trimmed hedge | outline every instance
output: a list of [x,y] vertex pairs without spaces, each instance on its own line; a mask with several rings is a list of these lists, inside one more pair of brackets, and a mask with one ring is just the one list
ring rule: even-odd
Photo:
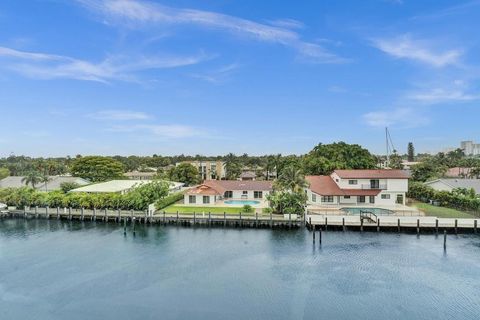
[[474,197],[469,196],[456,192],[441,191],[437,191],[430,187],[418,182],[414,182],[409,184],[409,190],[407,196],[418,200],[424,202],[428,202],[430,201],[437,202],[443,207],[447,207],[460,210],[474,212],[478,213],[480,210],[480,199],[478,196]]
[[183,199],[184,198],[184,194],[183,192],[179,192],[167,196],[157,201],[155,204],[157,210],[160,210],[169,206]]
[[164,199],[168,197],[168,185],[164,182],[159,181],[142,185],[125,194],[111,193],[100,193],[96,194],[86,193],[65,193],[61,191],[53,191],[47,192],[39,191],[29,187],[0,189],[0,202],[3,202],[10,206],[15,206],[21,208],[28,206],[36,206],[43,207],[48,206],[52,208],[57,207],[66,207],[91,209],[95,208],[100,209],[145,210],[148,208],[149,204],[153,203],[158,199]]

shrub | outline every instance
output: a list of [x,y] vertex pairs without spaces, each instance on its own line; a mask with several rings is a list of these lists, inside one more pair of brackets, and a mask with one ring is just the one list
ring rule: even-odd
[[252,206],[247,204],[248,205],[244,205],[242,209],[242,212],[249,213],[253,213],[255,210]]
[[169,206],[183,199],[184,195],[183,192],[177,192],[179,193],[174,193],[167,196],[161,199],[157,200],[157,201],[155,204],[156,209],[159,210],[160,210]]

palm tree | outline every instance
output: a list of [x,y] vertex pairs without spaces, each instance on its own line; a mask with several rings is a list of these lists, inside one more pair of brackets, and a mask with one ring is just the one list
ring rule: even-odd
[[229,154],[225,156],[225,161],[224,168],[225,166],[226,176],[227,180],[234,180],[238,178],[240,176],[241,172],[241,168],[237,158],[233,153],[229,153]]
[[44,183],[45,187],[45,191],[48,191],[48,182],[51,180],[49,176],[47,175],[42,175],[41,177],[41,181],[39,182]]
[[283,169],[281,174],[277,180],[277,184],[280,188],[288,190],[292,192],[302,192],[308,185],[304,175],[301,170],[292,165],[290,165]]
[[38,183],[42,182],[43,178],[43,175],[37,171],[30,171],[20,180],[28,186],[29,184],[34,188]]

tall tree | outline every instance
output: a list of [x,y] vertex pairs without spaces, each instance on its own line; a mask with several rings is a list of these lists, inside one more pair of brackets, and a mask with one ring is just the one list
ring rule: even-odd
[[10,170],[7,168],[0,168],[0,180],[5,178],[6,177],[10,176]]
[[86,157],[80,157],[76,159],[73,163],[71,167],[71,171],[72,175],[84,178],[93,182],[97,182],[106,181],[110,179],[115,179],[122,178],[124,173],[124,166],[118,161],[108,157],[94,156],[88,156]]
[[44,177],[40,172],[31,170],[33,171],[28,172],[28,173],[23,177],[21,181],[27,185],[31,185],[33,189],[34,187],[44,179]]
[[171,181],[182,182],[189,186],[194,185],[198,183],[200,179],[198,169],[189,163],[182,163],[177,166],[170,169],[168,175]]
[[325,144],[319,144],[305,156],[304,161],[306,174],[329,174],[335,169],[370,169],[375,168],[376,162],[376,158],[367,150],[356,144],[348,144],[344,142],[337,142],[339,143]]
[[290,165],[283,169],[281,174],[275,183],[278,188],[286,190],[292,192],[302,192],[308,185],[304,175],[301,170],[292,165]]
[[237,158],[233,153],[229,153],[229,154],[225,156],[225,165],[226,179],[229,180],[235,180],[240,176],[242,169],[241,165]]
[[408,148],[407,154],[408,152],[408,160],[409,162],[413,162],[415,158],[415,150],[412,142],[410,142],[408,143],[408,147],[407,150]]

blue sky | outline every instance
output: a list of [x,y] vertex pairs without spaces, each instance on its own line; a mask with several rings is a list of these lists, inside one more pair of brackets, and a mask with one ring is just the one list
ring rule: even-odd
[[2,0],[0,7],[0,157],[11,153],[38,156],[57,156],[81,154],[203,154],[208,155],[234,153],[264,154],[271,153],[306,153],[318,142],[328,143],[341,140],[362,145],[376,153],[384,152],[384,127],[389,126],[395,147],[405,153],[408,141],[413,141],[418,152],[438,151],[467,139],[479,140],[480,98],[480,1],[407,0],[335,1],[298,1],[210,0],[198,1],[56,0]]

